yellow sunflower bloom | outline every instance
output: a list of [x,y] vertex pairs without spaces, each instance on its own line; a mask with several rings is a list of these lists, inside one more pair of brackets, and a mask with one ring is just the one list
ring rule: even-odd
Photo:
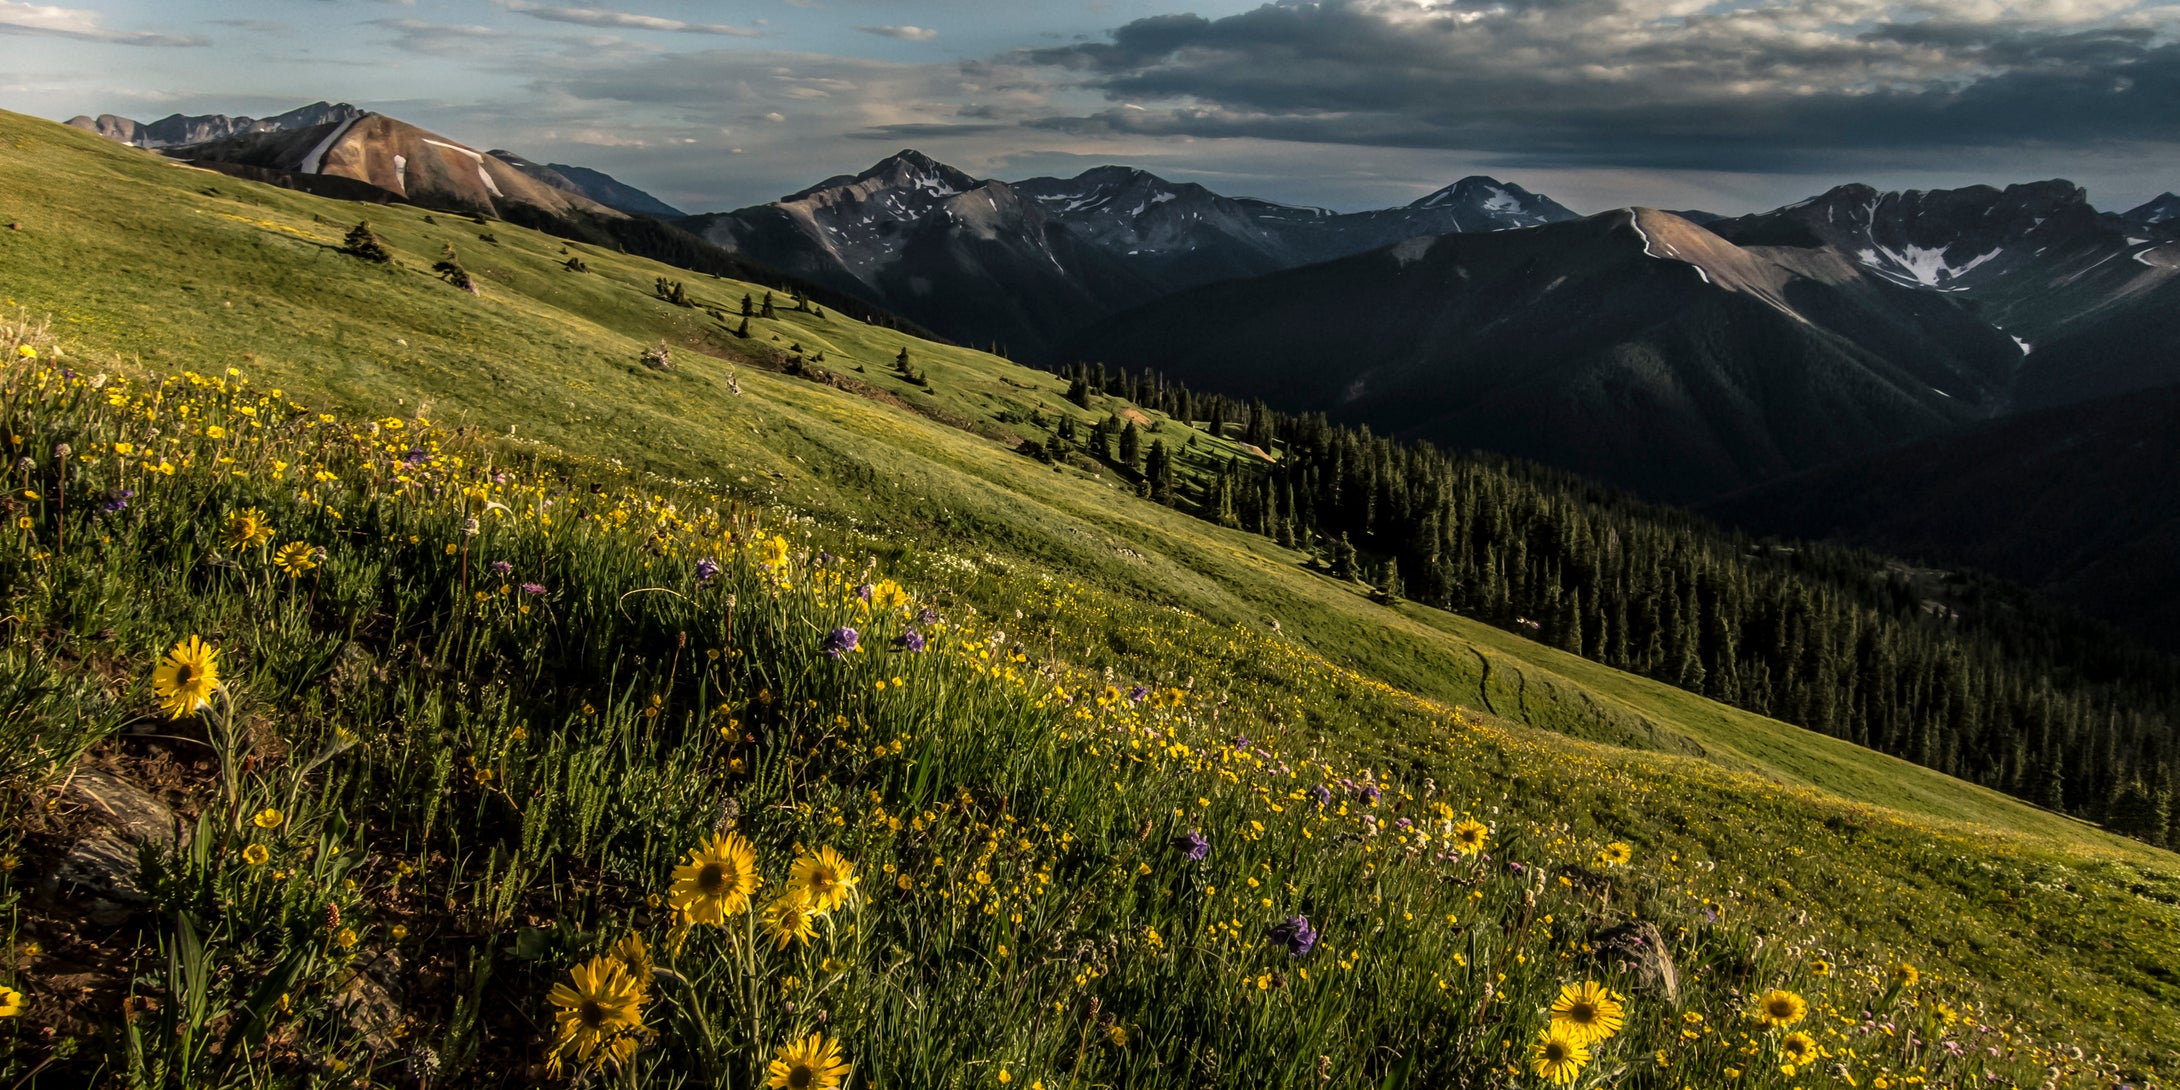
[[650,984],[653,978],[653,963],[647,947],[640,936],[631,932],[611,949],[610,956],[620,961],[626,974],[637,986],[639,993],[639,1001],[648,1001]]
[[274,552],[273,565],[291,577],[298,577],[318,566],[316,548],[300,540],[282,546]]
[[1783,1027],[1801,1021],[1807,1013],[1807,1005],[1803,998],[1794,992],[1781,989],[1773,989],[1765,993],[1758,999],[1754,1014],[1758,1021],[1769,1027]]
[[233,512],[226,517],[221,537],[229,547],[238,550],[263,544],[272,537],[273,528],[259,509],[252,507]]
[[1805,1066],[1822,1055],[1817,1042],[1809,1034],[1797,1031],[1785,1035],[1780,1042],[1781,1055],[1787,1063],[1798,1066]]
[[1914,965],[1903,962],[1895,966],[1892,977],[1894,986],[1900,989],[1912,988],[1920,981],[1920,972]]
[[1608,1039],[1619,1032],[1623,1024],[1623,1004],[1612,992],[1596,982],[1585,982],[1580,985],[1565,985],[1550,1009],[1551,1028],[1554,1032],[1561,1033],[1584,1044],[1593,1044]]
[[154,693],[161,709],[172,719],[181,719],[208,705],[212,695],[220,686],[215,649],[193,634],[179,643],[155,666],[152,678]]
[[773,900],[765,906],[760,917],[760,924],[765,934],[774,940],[776,949],[784,949],[795,940],[806,945],[816,937],[815,922],[817,914],[800,894],[790,891]]
[[1599,852],[1598,859],[1601,864],[1613,867],[1626,866],[1632,861],[1632,847],[1624,841],[1615,841],[1608,844]]
[[596,1064],[626,1065],[647,1035],[642,1019],[643,990],[628,975],[622,962],[610,957],[596,957],[570,970],[570,981],[553,986],[547,999],[555,1008],[556,1035],[549,1067],[556,1077],[564,1061],[573,1059],[580,1070],[589,1070]]
[[837,1040],[814,1033],[804,1039],[791,1041],[778,1052],[768,1066],[770,1076],[767,1086],[773,1090],[836,1090],[848,1076],[852,1066],[843,1059]]
[[1472,855],[1478,853],[1485,847],[1490,834],[1486,826],[1472,818],[1468,818],[1456,825],[1451,833],[1451,843],[1455,850],[1464,855]]
[[22,993],[12,987],[0,986],[0,1018],[20,1016],[24,1003],[24,997]]
[[789,892],[801,895],[813,913],[828,912],[847,904],[860,880],[852,863],[829,845],[816,852],[799,856],[791,866]]
[[1586,1042],[1556,1029],[1541,1031],[1529,1048],[1529,1067],[1534,1075],[1554,1085],[1565,1085],[1573,1082],[1592,1057]]
[[689,853],[684,863],[675,869],[668,903],[692,924],[722,925],[727,917],[746,911],[763,880],[757,870],[754,846],[738,833],[714,835]]

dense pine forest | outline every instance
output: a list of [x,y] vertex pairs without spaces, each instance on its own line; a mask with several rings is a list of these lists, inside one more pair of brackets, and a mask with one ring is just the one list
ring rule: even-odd
[[1645,504],[1572,475],[1481,453],[1454,453],[1185,388],[1158,375],[1084,367],[1071,374],[1070,400],[1096,410],[1100,393],[1239,437],[1273,455],[1270,460],[1226,460],[1195,481],[1182,480],[1155,429],[1110,414],[1084,439],[1091,453],[1138,474],[1143,492],[1211,519],[1311,551],[1331,576],[1369,581],[1386,598],[1404,598],[1477,618],[1594,660],[1904,758],[2161,845],[2180,842],[2171,803],[2180,755],[2172,736],[2180,715],[2180,664],[2094,620],[2057,608],[2012,585],[1971,573],[1930,571],[1835,545],[1761,541],[1676,510]]

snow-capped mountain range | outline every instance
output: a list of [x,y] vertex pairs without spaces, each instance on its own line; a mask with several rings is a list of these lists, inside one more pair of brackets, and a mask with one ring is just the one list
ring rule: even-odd
[[[1070,332],[1126,306],[1207,283],[1256,276],[1371,250],[1417,236],[1512,229],[1576,218],[1576,214],[1545,197],[1491,178],[1469,177],[1402,208],[1346,213],[1222,195],[1195,183],[1176,183],[1139,169],[1105,165],[1070,178],[1038,177],[1016,182],[978,179],[913,150],[904,150],[859,174],[834,177],[769,204],[682,221],[691,231],[753,260],[866,296],[944,334],[975,344],[993,344],[1032,360]],[[959,294],[995,288],[1017,298],[1019,305],[965,304]],[[966,311],[991,324],[966,325]]]
[[2166,196],[2122,215],[2095,210],[2082,188],[2061,179],[2005,187],[1975,186],[1952,190],[1881,192],[1864,185],[1847,185],[1771,212],[1711,224],[1709,229],[1744,246],[1821,247],[1847,256],[1891,282],[1957,298],[1977,317],[2011,337],[2025,358],[2012,398],[2021,405],[2058,404],[2122,391],[2169,372],[2180,381],[2180,369],[2172,366],[2180,326],[2180,200]]

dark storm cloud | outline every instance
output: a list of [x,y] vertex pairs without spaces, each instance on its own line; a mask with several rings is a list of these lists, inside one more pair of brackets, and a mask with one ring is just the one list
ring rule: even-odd
[[1845,150],[2180,142],[2180,48],[2171,41],[2171,11],[2110,4],[1995,5],[1974,0],[1893,3],[1888,0],[1789,0],[1731,9],[1668,0],[1536,0],[1508,3],[1435,3],[1424,0],[1327,0],[1277,3],[1220,19],[1176,14],[1138,20],[1113,31],[1109,41],[1027,51],[1025,61],[1065,72],[1121,106],[1085,114],[1049,116],[1033,124],[1063,132],[1215,137],[1487,151],[1512,162],[1777,170],[1817,164]]

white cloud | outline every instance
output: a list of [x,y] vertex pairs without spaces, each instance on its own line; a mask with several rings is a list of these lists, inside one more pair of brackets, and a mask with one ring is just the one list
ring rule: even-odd
[[499,0],[500,7],[539,19],[585,26],[676,33],[744,37],[758,37],[763,32],[754,28],[715,24],[694,23],[654,16],[594,7],[566,7],[541,5],[522,0]]
[[0,33],[47,35],[114,44],[145,46],[199,46],[207,44],[203,38],[117,30],[104,27],[100,13],[91,11],[19,2],[15,0],[0,0]]
[[860,32],[907,41],[930,41],[938,36],[938,30],[911,25],[859,25],[854,28]]

